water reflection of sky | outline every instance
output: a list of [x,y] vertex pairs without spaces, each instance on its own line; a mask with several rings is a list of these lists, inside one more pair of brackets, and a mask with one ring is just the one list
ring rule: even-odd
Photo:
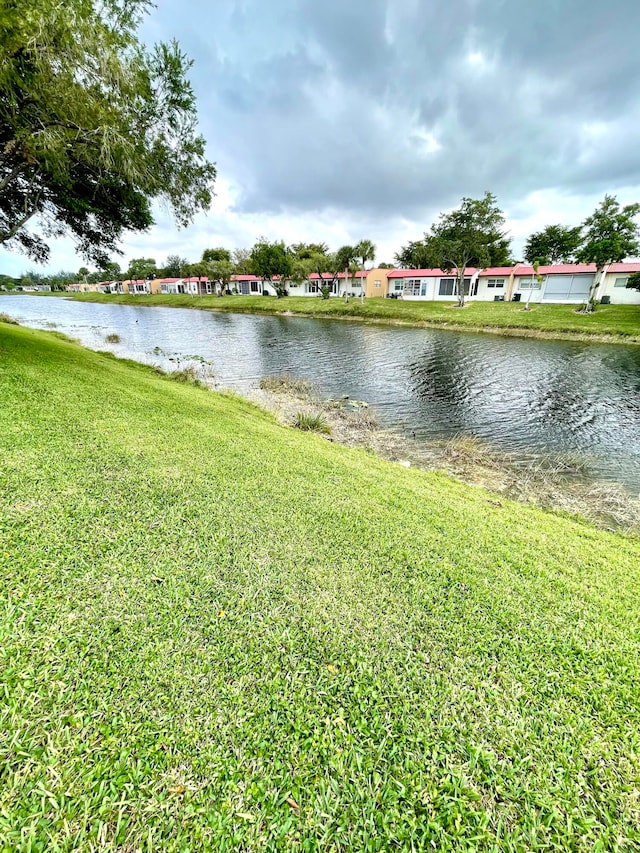
[[[170,308],[81,303],[46,297],[2,296],[0,308],[28,325],[43,328],[52,325],[95,349],[109,349],[123,356],[171,369],[195,356],[210,362],[218,380],[242,390],[256,385],[262,376],[286,373],[312,380],[327,397],[345,395],[368,401],[376,410],[381,424],[428,438],[441,438],[461,433],[478,436],[509,452],[576,452],[587,461],[595,475],[622,482],[640,491],[640,347],[532,340],[422,329],[402,329],[300,318],[224,314]],[[118,333],[122,342],[111,346],[104,342],[108,333]]]

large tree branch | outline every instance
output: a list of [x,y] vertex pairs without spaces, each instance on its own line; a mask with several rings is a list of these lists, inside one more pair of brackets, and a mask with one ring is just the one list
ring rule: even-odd
[[3,191],[20,172],[24,166],[24,164],[18,164],[0,182],[0,192]]
[[17,233],[36,212],[40,203],[41,198],[41,194],[39,191],[36,195],[31,205],[25,211],[24,215],[12,226],[6,231],[0,231],[0,244],[7,242],[17,235]]

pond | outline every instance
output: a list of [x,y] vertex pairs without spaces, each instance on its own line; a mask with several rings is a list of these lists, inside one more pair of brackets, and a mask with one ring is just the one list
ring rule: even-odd
[[[84,303],[49,297],[1,296],[0,309],[33,328],[55,328],[91,347],[169,369],[209,361],[218,381],[241,392],[256,386],[262,377],[284,374],[310,379],[326,397],[348,396],[371,404],[382,426],[405,433],[408,439],[442,439],[457,435],[477,436],[498,450],[522,455],[572,453],[587,467],[589,477],[621,483],[635,493],[640,491],[640,347],[512,338],[469,333],[363,325],[345,321],[221,313],[172,308]],[[112,345],[105,342],[107,334],[118,334],[121,342]]]

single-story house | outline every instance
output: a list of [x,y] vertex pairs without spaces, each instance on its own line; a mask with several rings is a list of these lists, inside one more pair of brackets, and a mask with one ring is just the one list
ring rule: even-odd
[[[450,301],[456,298],[456,272],[447,273],[441,269],[433,268],[431,269],[401,269],[387,271],[388,289],[388,295],[392,297],[413,300]],[[464,282],[465,294],[475,297],[477,288],[478,270],[474,268],[466,268]]]

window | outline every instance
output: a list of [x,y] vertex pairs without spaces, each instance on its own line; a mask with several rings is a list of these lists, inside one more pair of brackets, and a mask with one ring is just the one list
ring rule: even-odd
[[139,293],[144,293],[145,291],[145,285],[143,284],[136,284],[135,287],[135,291]]
[[451,296],[454,294],[455,282],[455,278],[441,278],[439,284],[439,295],[444,296]]
[[167,293],[169,292],[167,284],[161,284],[161,292],[163,293]]
[[210,282],[207,282],[206,285],[206,290],[207,294],[210,294],[212,291],[212,287]]
[[521,278],[519,285],[520,290],[532,289],[533,290],[541,290],[541,283],[535,278]]
[[377,288],[381,287],[381,280],[375,280],[374,285]]
[[404,294],[408,296],[419,296],[420,294],[421,284],[420,279],[408,279],[404,281]]
[[618,288],[619,287],[626,288],[628,277],[617,277],[614,283],[614,287]]
[[260,291],[260,282],[253,281],[251,282],[250,283],[250,292],[253,293],[259,293]]
[[492,278],[494,279],[488,279],[487,284],[487,288],[503,288],[505,283],[505,279],[498,279]]
[[396,280],[393,284],[393,291],[397,293],[402,292],[404,288],[404,284],[402,280]]

